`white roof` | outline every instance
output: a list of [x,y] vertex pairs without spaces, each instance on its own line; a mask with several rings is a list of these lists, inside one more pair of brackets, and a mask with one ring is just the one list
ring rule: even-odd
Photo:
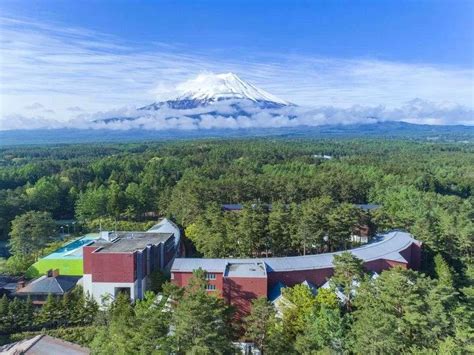
[[178,226],[167,218],[163,218],[159,223],[150,228],[147,232],[148,233],[173,233],[175,238],[175,245],[178,246],[180,241],[180,230]]
[[[332,262],[334,255],[342,254],[342,250],[340,252],[301,256],[252,259],[219,259],[197,258],[179,258],[175,259],[171,269],[172,272],[189,272],[201,268],[206,271],[219,272],[224,272],[227,264],[232,263],[249,263],[262,262],[266,264],[267,272],[272,272],[321,269],[330,268],[334,267]],[[363,246],[350,250],[350,252],[365,262],[382,259],[395,261],[403,263],[409,263],[399,252],[405,250],[414,243],[419,243],[410,233],[399,231],[394,231],[386,234],[377,236],[373,241]]]

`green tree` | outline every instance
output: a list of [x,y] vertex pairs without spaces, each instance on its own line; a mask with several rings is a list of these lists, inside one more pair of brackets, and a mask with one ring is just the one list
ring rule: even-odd
[[284,327],[293,340],[299,334],[303,331],[306,325],[306,318],[312,313],[313,313],[317,304],[316,299],[311,290],[306,284],[298,284],[296,286],[282,289],[282,295],[286,301],[282,307],[283,321]]
[[30,211],[15,218],[12,223],[12,228],[10,234],[10,249],[14,255],[28,256],[32,255],[36,257],[39,255],[39,251],[54,239],[55,234],[56,234],[54,221],[49,213],[43,212]]
[[204,271],[198,270],[194,274],[189,283],[182,298],[173,312],[171,324],[174,329],[173,342],[176,353],[227,353],[232,352],[233,347],[231,342],[230,316],[229,312],[222,299],[212,295],[209,295],[205,289]]
[[99,329],[90,346],[93,353],[106,354],[126,354],[139,353],[140,345],[137,341],[136,333],[137,331],[137,321],[134,310],[130,302],[129,297],[125,294],[119,294],[112,303],[109,308],[107,313],[107,326]]
[[407,351],[407,349],[434,349],[438,342],[453,334],[452,326],[453,321],[445,305],[446,294],[440,292],[436,286],[436,282],[417,272],[400,268],[395,268],[384,272],[374,281],[365,281],[359,288],[355,300],[354,323],[352,327],[352,339],[354,352],[379,353],[393,353]]
[[328,309],[339,309],[340,305],[339,300],[333,290],[325,288],[319,288],[316,297],[316,306],[318,310],[323,307],[327,308]]
[[365,273],[363,264],[363,260],[358,258],[350,252],[344,252],[338,255],[334,255],[333,261],[334,269],[334,274],[330,281],[334,287],[341,288],[346,300],[346,306],[348,310],[351,310],[352,301],[355,293],[355,285],[359,283],[364,279]]
[[269,250],[270,247],[268,238],[267,227],[267,215],[262,204],[258,203],[254,204],[246,204],[239,215],[236,235],[237,233],[237,243],[239,250],[240,257],[248,257],[260,254],[263,251]]
[[332,209],[334,204],[331,198],[326,196],[305,201],[301,207],[301,218],[298,224],[298,227],[294,236],[294,245],[298,247],[303,255],[312,249],[321,250],[325,243],[324,238],[328,230],[328,223],[327,216]]
[[284,203],[274,203],[268,217],[268,233],[270,244],[270,248],[274,256],[286,256],[291,249],[291,232],[290,228],[291,224],[291,218],[289,209]]
[[59,299],[51,294],[48,294],[45,302],[41,308],[39,312],[36,320],[39,325],[44,326],[49,328],[52,327],[56,327],[60,321],[61,311],[61,305]]
[[11,328],[12,319],[11,319],[9,311],[9,303],[10,303],[6,295],[4,294],[0,300],[0,332],[4,333],[5,332],[9,331]]
[[250,314],[245,319],[245,325],[246,331],[245,336],[253,341],[262,352],[265,353],[270,340],[270,334],[274,328],[276,320],[274,307],[263,296],[252,301],[252,306]]
[[99,218],[107,215],[107,210],[108,192],[106,188],[102,185],[98,188],[89,188],[84,192],[80,194],[78,199],[76,203],[75,213],[77,218],[83,221],[88,220]]
[[214,258],[221,257],[226,257],[233,254],[231,253],[235,248],[234,243],[231,242],[227,232],[226,222],[220,207],[218,204],[210,204],[204,213],[186,228],[186,236],[194,242],[198,251],[206,257]]
[[317,354],[324,350],[326,352],[342,353],[344,347],[345,329],[344,320],[339,309],[329,308],[323,305],[318,312],[310,314],[309,318],[307,320],[306,325],[301,334],[297,337],[295,346],[297,351],[302,354]]
[[328,243],[330,250],[334,250],[347,249],[351,241],[351,236],[354,228],[359,225],[362,218],[363,218],[363,214],[360,208],[348,203],[342,203],[331,211],[332,212],[328,215],[329,235]]
[[32,209],[37,210],[43,211],[54,212],[60,207],[61,201],[61,191],[59,185],[60,182],[59,179],[54,179],[47,177],[43,177],[37,181],[33,187],[29,188],[25,191]]

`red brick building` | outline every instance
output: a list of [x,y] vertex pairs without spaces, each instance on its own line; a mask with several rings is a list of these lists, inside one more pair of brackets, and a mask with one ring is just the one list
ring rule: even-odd
[[155,271],[169,269],[171,263],[178,251],[180,235],[179,230],[174,224],[166,219],[145,232],[102,232],[102,238],[83,248],[83,267],[84,271],[83,280],[84,292],[89,293],[100,303],[104,295],[113,298],[120,292],[128,293],[131,299],[142,299],[147,288],[150,274]]
[[[267,297],[270,289],[279,282],[290,287],[296,284],[308,282],[321,287],[333,273],[332,259],[339,252],[314,255],[252,259],[229,259],[181,258],[175,259],[171,268],[171,277],[173,282],[182,287],[186,286],[194,270],[201,268],[207,272],[208,285],[206,289],[210,292],[216,292],[234,306],[242,314],[248,313],[252,299],[263,296]],[[350,250],[354,255],[363,260],[366,269],[377,273],[397,265],[407,268],[419,269],[421,260],[421,243],[413,238],[409,233],[395,231],[374,238],[372,242],[361,247]]]

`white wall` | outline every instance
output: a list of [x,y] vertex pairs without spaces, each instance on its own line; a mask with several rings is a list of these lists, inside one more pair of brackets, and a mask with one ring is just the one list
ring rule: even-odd
[[131,299],[134,300],[138,298],[137,291],[137,282],[144,282],[144,280],[140,281],[136,281],[131,283],[107,282],[92,282],[92,274],[84,274],[83,279],[83,288],[85,294],[89,293],[98,303],[100,305],[107,305],[103,304],[103,300],[104,296],[106,296],[113,300],[115,293],[116,288],[126,287],[130,288]]

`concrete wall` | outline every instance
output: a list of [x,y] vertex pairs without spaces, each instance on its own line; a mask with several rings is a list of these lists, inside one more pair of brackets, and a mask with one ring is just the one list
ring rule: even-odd
[[137,294],[138,287],[137,283],[142,281],[128,282],[93,282],[91,274],[84,274],[83,279],[83,288],[85,294],[89,293],[100,305],[102,305],[103,297],[106,296],[111,300],[114,300],[116,288],[130,288],[130,296],[132,300],[140,298],[142,296]]

